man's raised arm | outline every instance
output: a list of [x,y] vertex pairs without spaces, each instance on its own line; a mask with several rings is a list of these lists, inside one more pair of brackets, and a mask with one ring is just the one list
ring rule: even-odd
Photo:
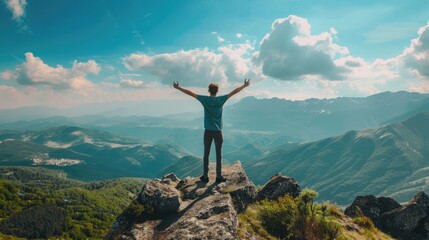
[[244,83],[241,87],[239,87],[230,92],[227,96],[228,99],[242,90],[246,87],[248,87],[250,84],[250,79],[246,79],[245,78]]
[[187,89],[185,89],[179,86],[179,82],[178,81],[174,82],[173,80],[173,86],[174,88],[179,90],[184,93],[192,97],[197,98],[197,95],[193,92]]

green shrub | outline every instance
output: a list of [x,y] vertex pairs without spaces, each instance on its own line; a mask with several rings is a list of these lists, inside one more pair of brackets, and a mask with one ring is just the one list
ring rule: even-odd
[[259,236],[261,240],[262,239],[272,240],[276,240],[277,238],[268,233],[265,227],[262,226],[261,222],[258,218],[257,216],[258,212],[258,206],[256,205],[251,205],[249,206],[248,206],[244,213],[239,214],[238,217],[239,225],[238,229],[238,233],[239,239],[247,239],[249,238],[249,234],[255,236]]
[[265,200],[260,203],[259,217],[262,225],[271,234],[278,237],[283,238],[287,237],[293,224],[294,224],[293,220],[295,219],[297,207],[295,201],[288,195],[283,196],[276,201],[271,201]]
[[[283,239],[304,239],[308,240],[313,239],[336,239],[340,235],[342,226],[334,220],[340,214],[338,209],[332,207],[331,204],[315,204],[313,199],[317,197],[317,192],[305,188],[298,197],[294,198],[288,195],[282,197],[275,201],[271,201],[265,200],[260,202],[257,206],[257,216],[260,221],[262,226],[267,230],[267,232],[275,237]],[[246,222],[252,222],[248,220]]]
[[151,206],[147,204],[143,205],[138,202],[135,200],[130,203],[130,204],[125,210],[123,214],[126,218],[130,218],[133,221],[139,220],[140,221],[151,218],[154,216],[154,208]]
[[371,219],[367,217],[357,217],[353,219],[353,222],[359,226],[365,229],[371,230],[375,229],[375,226]]

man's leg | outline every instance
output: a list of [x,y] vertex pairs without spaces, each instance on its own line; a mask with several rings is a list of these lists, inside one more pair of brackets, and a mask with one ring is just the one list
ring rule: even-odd
[[223,139],[223,135],[222,131],[218,131],[220,132],[216,132],[214,137],[216,152],[216,174],[217,178],[221,178],[222,176],[222,171],[221,173],[222,167],[222,149]]
[[204,148],[203,167],[203,176],[208,177],[209,165],[209,156],[210,152],[211,144],[213,140],[213,134],[210,134],[210,132],[206,130],[205,129],[204,136]]

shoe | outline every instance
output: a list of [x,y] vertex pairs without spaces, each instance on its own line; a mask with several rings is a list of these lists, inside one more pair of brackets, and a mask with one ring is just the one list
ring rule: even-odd
[[209,182],[209,178],[203,175],[199,177],[201,178],[199,179],[203,182],[207,182],[205,183]]
[[216,179],[216,183],[219,183],[226,182],[227,179],[225,177],[221,176],[222,177],[217,177]]

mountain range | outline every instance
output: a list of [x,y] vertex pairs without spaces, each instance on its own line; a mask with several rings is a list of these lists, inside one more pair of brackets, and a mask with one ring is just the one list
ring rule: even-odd
[[[374,128],[380,125],[401,121],[419,112],[429,109],[429,94],[403,92],[386,92],[366,97],[343,97],[331,99],[310,99],[298,101],[294,101],[274,98],[270,99],[257,99],[253,97],[245,98],[234,104],[225,106],[224,111],[225,138],[224,152],[236,152],[246,145],[250,144],[264,150],[280,146],[287,142],[313,141],[340,134],[350,130],[356,130],[368,128]],[[7,130],[42,130],[66,125],[109,132],[121,136],[129,136],[137,139],[141,142],[156,144],[170,144],[179,146],[189,154],[198,156],[202,155],[201,141],[203,128],[202,111],[167,115],[162,117],[121,115],[121,112],[95,115],[76,115],[77,109],[66,110],[43,108],[20,108],[18,109],[0,110],[0,129]]]
[[429,191],[429,185],[426,181],[429,175],[429,112],[421,112],[404,121],[376,128],[357,131],[352,131],[333,137],[326,138],[318,141],[295,144],[290,144],[272,150],[268,155],[245,164],[246,171],[255,184],[260,184],[277,172],[296,178],[303,187],[308,187],[318,191],[321,200],[329,200],[341,204],[346,204],[352,202],[354,196],[369,194],[388,196],[392,197],[398,201],[408,200],[417,191]]
[[[330,200],[342,204],[350,203],[356,194],[380,194],[393,197],[399,201],[409,199],[417,190],[425,190],[428,164],[427,130],[429,103],[429,95],[405,92],[386,92],[363,98],[310,99],[299,101],[247,98],[224,108],[224,164],[241,160],[250,178],[257,184],[262,184],[277,172],[296,178],[304,187],[309,187],[319,191],[321,200]],[[202,139],[202,113],[185,113],[161,117],[139,116],[86,115],[74,117],[54,116],[16,121],[1,121],[0,129],[0,165],[35,165],[64,170],[72,177],[82,180],[96,180],[128,176],[154,178],[173,171],[182,176],[198,176],[201,171]],[[22,116],[23,110],[17,110],[18,116]],[[8,114],[14,114],[14,110],[8,110]]]
[[184,156],[184,153],[177,147],[170,145],[153,144],[141,143],[134,139],[126,137],[119,137],[106,132],[70,126],[62,126],[39,131],[25,131],[23,132],[14,130],[0,131],[0,165],[37,166],[42,166],[55,169],[61,169],[68,173],[71,177],[82,180],[95,180],[108,179],[120,177],[149,177],[147,176],[157,177],[158,172],[170,164]]
[[225,121],[231,129],[237,129],[283,133],[293,139],[297,139],[300,141],[311,141],[337,135],[352,130],[356,130],[376,127],[382,124],[394,122],[391,120],[400,117],[397,121],[403,120],[419,112],[429,109],[429,95],[425,94],[413,93],[402,91],[400,92],[385,92],[366,97],[342,97],[331,99],[309,99],[301,101],[294,101],[282,99],[257,99],[253,97],[246,98],[227,109],[225,115]]

